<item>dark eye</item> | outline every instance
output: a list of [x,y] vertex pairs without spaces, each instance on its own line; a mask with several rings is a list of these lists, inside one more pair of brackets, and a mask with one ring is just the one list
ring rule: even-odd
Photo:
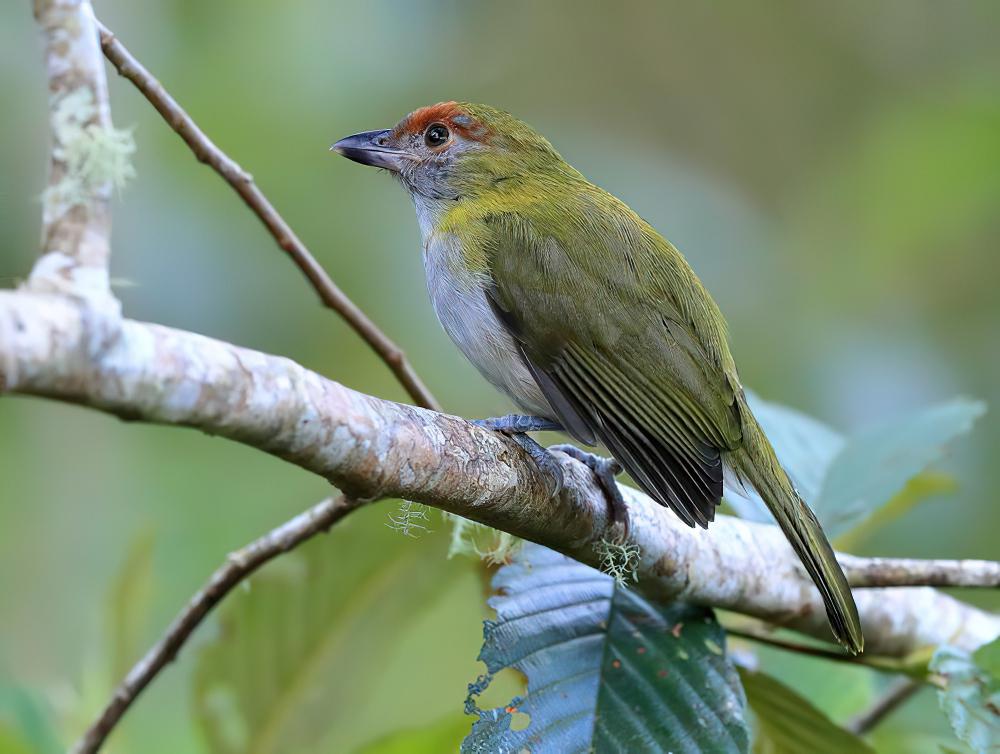
[[433,124],[425,131],[425,143],[430,147],[439,147],[447,142],[450,136],[448,128],[445,125],[439,124]]

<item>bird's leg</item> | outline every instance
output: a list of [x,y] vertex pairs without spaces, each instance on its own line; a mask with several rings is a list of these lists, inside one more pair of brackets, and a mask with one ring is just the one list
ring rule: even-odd
[[570,444],[558,444],[545,449],[525,433],[537,431],[562,431],[563,427],[557,422],[538,416],[511,414],[500,417],[474,420],[470,423],[480,427],[507,435],[526,451],[539,467],[552,481],[552,496],[558,495],[563,486],[562,467],[550,451],[560,451],[587,466],[593,473],[607,500],[611,524],[619,523],[623,525],[624,538],[628,537],[629,523],[627,507],[614,478],[624,470],[614,458],[605,458],[582,450]]
[[470,422],[479,427],[501,433],[510,437],[534,460],[536,464],[550,479],[550,490],[553,497],[559,494],[563,486],[563,476],[562,469],[557,459],[547,450],[525,433],[536,431],[562,431],[562,426],[558,423],[542,417],[512,414],[501,417],[476,420]]
[[471,422],[476,426],[509,435],[514,435],[537,431],[562,431],[563,427],[557,422],[542,417],[526,415],[512,414],[500,417],[475,420]]
[[585,451],[570,444],[559,444],[550,446],[549,450],[562,452],[587,466],[593,473],[607,500],[611,524],[619,523],[623,524],[623,538],[627,539],[629,531],[629,519],[627,506],[615,479],[623,470],[621,464],[613,458],[606,458]]

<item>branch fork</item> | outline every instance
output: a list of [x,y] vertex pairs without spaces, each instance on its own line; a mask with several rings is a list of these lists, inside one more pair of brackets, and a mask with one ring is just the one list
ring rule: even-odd
[[43,31],[50,97],[50,128],[52,144],[48,184],[43,196],[42,254],[26,284],[33,291],[53,291],[71,295],[109,298],[110,204],[112,190],[130,176],[127,158],[133,148],[128,134],[113,129],[106,80],[98,45],[95,20],[90,3],[83,0],[35,0],[34,13]]

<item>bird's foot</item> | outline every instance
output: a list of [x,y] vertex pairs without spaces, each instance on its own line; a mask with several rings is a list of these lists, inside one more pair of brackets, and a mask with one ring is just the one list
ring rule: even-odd
[[561,431],[562,427],[559,423],[542,417],[526,415],[511,414],[500,417],[474,420],[471,423],[479,427],[510,435],[522,434],[527,432],[542,431]]
[[611,525],[618,523],[622,524],[622,541],[627,541],[629,533],[630,525],[627,506],[615,479],[623,470],[621,464],[613,458],[606,458],[582,450],[570,444],[558,444],[550,447],[549,451],[559,451],[579,461],[591,469],[598,484],[604,493],[608,504],[609,517]]
[[549,481],[549,491],[553,498],[561,492],[564,482],[562,468],[558,460],[548,451],[525,433],[536,431],[560,431],[563,427],[556,422],[540,417],[513,414],[495,418],[474,420],[470,423],[481,428],[495,431],[508,436],[522,448],[534,461]]

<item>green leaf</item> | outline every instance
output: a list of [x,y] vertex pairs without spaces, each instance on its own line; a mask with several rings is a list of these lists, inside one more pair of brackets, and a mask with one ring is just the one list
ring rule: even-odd
[[815,657],[764,645],[749,644],[748,648],[756,655],[757,669],[778,681],[792,687],[837,724],[844,724],[872,702],[879,691],[878,676],[869,668],[855,664],[832,662],[828,659]]
[[[806,501],[815,500],[819,495],[827,469],[845,445],[845,437],[821,422],[797,410],[764,400],[747,390],[747,398],[752,411],[772,444],[784,468]],[[726,498],[741,517],[762,522],[773,522],[771,515],[757,493],[726,485]]]
[[[122,562],[115,574],[104,602],[106,628],[101,643],[90,648],[74,683],[74,695],[59,706],[59,726],[67,738],[73,740],[79,737],[102,711],[114,689],[144,652],[148,641],[147,629],[153,594],[153,530],[147,527],[132,538]],[[103,750],[110,752],[132,751],[130,726],[117,730]]]
[[[938,694],[940,704],[957,736],[978,752],[995,752],[1000,750],[1000,679],[978,666],[968,652],[949,646],[941,646],[935,653],[930,664],[930,670],[944,677],[947,686]],[[996,649],[990,644],[980,650],[988,663],[992,665],[996,658]]]
[[860,738],[833,723],[826,715],[789,687],[763,673],[740,669],[739,673],[747,696],[748,703],[756,718],[756,736],[754,750],[755,754],[800,754],[805,751],[811,754],[874,754],[873,750]]
[[144,639],[153,590],[153,551],[154,539],[152,529],[146,529],[138,534],[132,542],[123,564],[114,581],[108,603],[109,645],[111,661],[111,679],[115,684],[124,677],[144,651]]
[[[511,565],[501,568],[493,582],[498,594],[489,601],[498,613],[496,622],[486,622],[481,656],[490,674],[471,686],[468,708],[480,716],[462,747],[462,752],[529,751],[533,753],[606,751],[747,752],[748,732],[744,718],[745,702],[736,672],[724,653],[725,635],[709,610],[681,604],[653,605],[632,591],[618,587],[612,578],[538,545],[526,544]],[[528,678],[527,694],[502,708],[481,711],[474,703],[493,675],[506,668],[518,670]],[[526,727],[517,731],[513,713],[525,713],[530,719]]]
[[834,546],[839,550],[852,551],[871,534],[901,517],[921,502],[931,497],[953,492],[957,489],[957,483],[953,475],[932,471],[924,471],[908,481],[901,491],[894,496],[889,502],[874,510],[867,518],[834,539]]
[[371,743],[358,750],[356,754],[438,754],[458,751],[460,744],[470,729],[470,718],[460,713],[443,719],[431,725],[422,728],[408,729],[396,732]]
[[910,417],[863,433],[851,439],[828,468],[819,497],[813,501],[813,508],[830,536],[836,536],[856,525],[900,491],[909,480],[942,456],[947,445],[970,430],[974,423],[986,411],[983,403],[961,398],[926,409]]
[[[0,726],[7,734],[8,746],[13,747],[16,740],[34,754],[55,754],[63,750],[52,711],[46,703],[36,694],[26,689],[16,686],[0,685]],[[1,744],[0,753],[7,754]]]
[[[467,568],[447,558],[444,538],[409,539],[386,528],[381,515],[376,520],[345,522],[328,536],[317,538],[266,566],[245,589],[232,594],[221,609],[219,635],[198,657],[195,682],[196,709],[211,752],[218,754],[238,754],[343,750],[330,737],[344,734],[359,717],[359,705],[364,705],[379,681],[385,661],[421,612]],[[373,524],[357,534],[356,525]],[[391,708],[384,715],[391,721]]]
[[905,731],[886,729],[888,724],[884,723],[871,732],[872,745],[879,754],[943,754],[968,754],[968,751],[960,752],[948,746],[948,743],[957,746],[952,735],[937,735],[920,731]]
[[[890,501],[895,503],[893,510],[880,520],[890,520],[929,495],[942,491],[945,487],[939,476],[930,477],[910,490],[905,487],[930,464],[940,458],[948,444],[969,430],[986,409],[982,402],[961,398],[926,409],[901,420],[845,438],[822,423],[794,410],[764,401],[748,393],[751,408],[772,443],[783,466],[803,497],[815,511],[829,536],[834,537],[853,529]],[[759,521],[773,520],[757,493],[726,485],[726,499],[741,517]],[[910,493],[895,499],[903,491]]]
[[37,750],[33,749],[24,738],[19,735],[13,728],[0,721],[0,754],[37,754]]
[[996,679],[1000,679],[1000,637],[982,646],[973,653],[972,659],[975,664],[984,671]]

